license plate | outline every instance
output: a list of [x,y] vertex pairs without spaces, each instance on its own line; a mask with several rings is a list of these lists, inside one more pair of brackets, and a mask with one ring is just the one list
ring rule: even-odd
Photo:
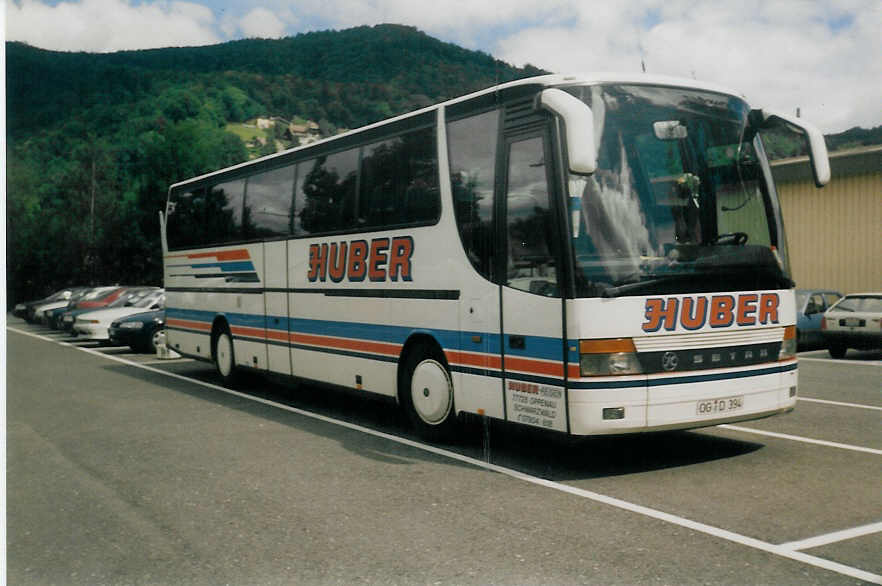
[[858,327],[862,325],[862,320],[858,318],[845,318],[843,325],[847,327]]
[[720,414],[739,410],[743,408],[743,395],[715,399],[698,401],[696,404],[696,414],[700,416]]

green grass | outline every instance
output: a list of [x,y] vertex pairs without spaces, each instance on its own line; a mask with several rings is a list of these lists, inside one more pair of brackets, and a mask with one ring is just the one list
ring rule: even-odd
[[233,133],[240,137],[243,141],[247,143],[252,141],[256,138],[268,139],[268,135],[267,131],[260,129],[255,126],[250,126],[240,123],[230,123],[225,128],[226,131]]

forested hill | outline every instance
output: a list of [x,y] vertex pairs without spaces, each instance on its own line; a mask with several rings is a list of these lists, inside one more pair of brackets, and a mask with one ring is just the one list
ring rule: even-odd
[[[328,135],[344,128],[353,128],[502,82],[543,73],[534,67],[515,68],[488,55],[439,41],[409,26],[382,25],[345,30],[308,33],[278,40],[243,40],[211,46],[118,52],[111,54],[64,53],[42,50],[19,43],[6,43],[7,138],[8,300],[13,302],[73,283],[161,284],[161,262],[157,216],[171,183],[297,144],[300,139],[290,134],[291,127],[307,127],[316,134]],[[278,122],[268,129],[256,129],[257,117]]]
[[[298,115],[317,120],[324,117],[337,127],[354,127],[497,83],[544,72],[530,66],[520,70],[483,53],[468,50],[433,38],[413,28],[397,25],[381,25],[344,30],[307,33],[279,40],[250,39],[209,46],[119,52],[110,54],[64,53],[41,50],[17,43],[7,43],[7,78],[9,131],[14,138],[66,118],[85,108],[130,102],[158,96],[169,87],[202,90],[240,88],[252,102],[246,111],[289,118]],[[225,116],[241,114],[227,111]]]

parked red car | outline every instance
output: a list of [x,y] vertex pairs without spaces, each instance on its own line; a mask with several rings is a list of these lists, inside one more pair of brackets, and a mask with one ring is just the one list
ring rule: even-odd
[[129,287],[114,286],[116,287],[104,287],[98,288],[79,301],[72,309],[101,308],[111,303],[121,296]]

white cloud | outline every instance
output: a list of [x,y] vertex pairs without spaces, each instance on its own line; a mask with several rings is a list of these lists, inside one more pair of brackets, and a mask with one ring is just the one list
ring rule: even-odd
[[252,38],[279,38],[285,36],[285,31],[288,24],[271,11],[263,7],[259,7],[252,10],[245,15],[239,23],[239,28],[245,37]]
[[578,2],[577,18],[563,26],[528,26],[498,42],[493,54],[502,59],[520,65],[528,62],[556,72],[614,71],[639,72],[643,58],[650,73],[690,77],[719,83],[744,92],[753,103],[793,113],[799,106],[804,117],[831,133],[856,125],[867,127],[882,125],[882,59],[882,4],[877,0],[849,0],[825,3],[748,0],[737,3],[696,3],[686,0],[645,0],[628,2],[623,8],[608,3]]
[[203,5],[189,2],[162,2],[133,5],[126,0],[83,0],[79,2],[63,2],[50,6],[36,0],[23,0],[19,3],[11,2],[7,3],[7,40],[22,41],[46,49],[70,51],[110,52],[120,50],[175,46],[190,46],[216,43],[221,40],[215,31],[215,21],[212,11]]

